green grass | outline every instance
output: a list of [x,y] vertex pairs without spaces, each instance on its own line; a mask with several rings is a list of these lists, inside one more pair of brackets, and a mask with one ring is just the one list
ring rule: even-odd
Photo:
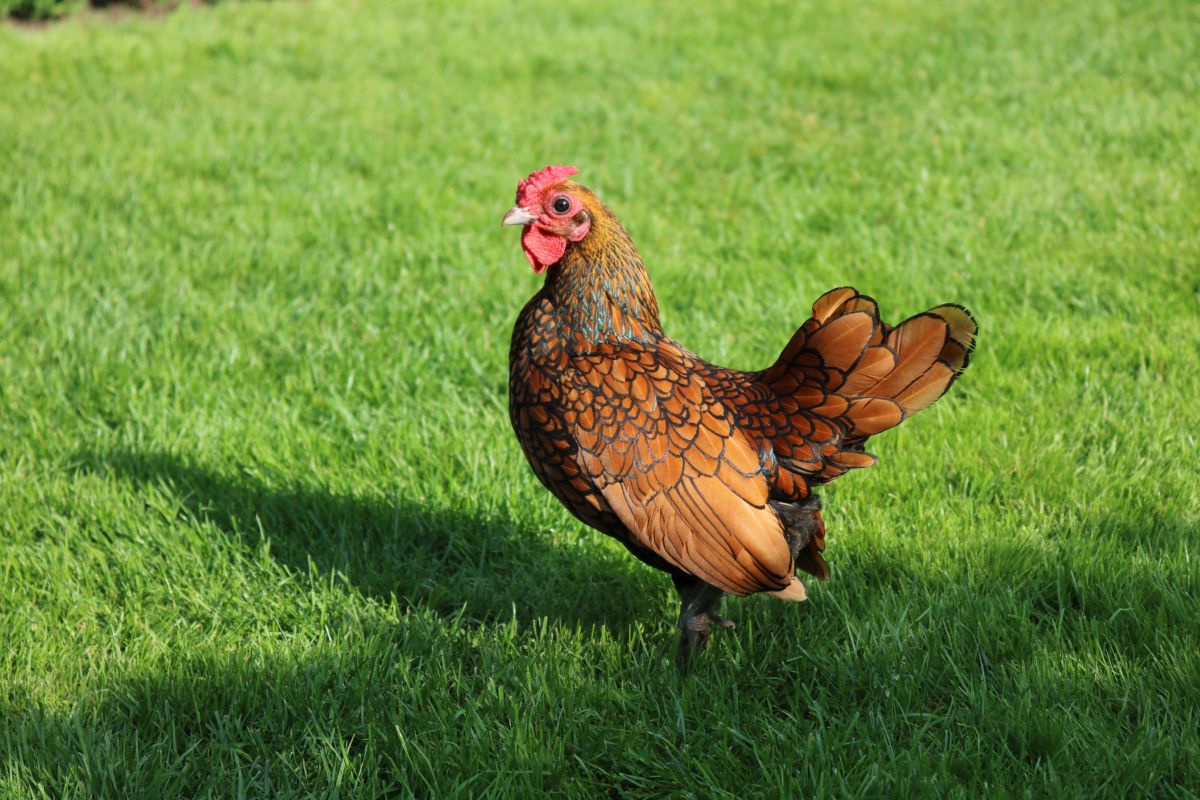
[[[177,7],[182,0],[0,0],[0,21],[7,17],[23,21],[40,22],[56,20],[72,13],[94,11],[105,12],[115,15],[140,11],[145,13],[156,14],[166,13]],[[218,0],[188,0],[194,4],[202,1],[212,3]]]
[[[162,19],[84,17],[37,30],[0,27],[0,797],[460,796],[552,792],[581,797],[1060,796],[1196,796],[1200,789],[1200,468],[1200,66],[1200,7],[1185,2],[853,3],[606,8],[589,2],[425,4],[315,2],[188,8]],[[821,291],[847,283],[876,296],[891,319],[949,300],[968,304],[982,323],[977,359],[946,401],[873,444],[881,465],[844,478],[825,493],[833,577],[799,607],[759,597],[727,603],[738,631],[719,635],[686,680],[672,669],[674,604],[668,581],[562,511],[527,469],[506,421],[509,326],[538,283],[500,219],[519,177],[549,162],[574,163],[628,225],[652,270],[669,332],[709,359],[745,369],[769,363]]]

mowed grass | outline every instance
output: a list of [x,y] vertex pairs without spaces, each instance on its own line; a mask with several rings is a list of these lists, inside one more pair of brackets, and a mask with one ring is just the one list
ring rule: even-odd
[[[163,19],[84,17],[39,29],[0,29],[0,797],[519,797],[1120,796],[1195,797],[1200,790],[1200,470],[1196,465],[1200,415],[1200,6],[1166,2],[688,4],[464,3],[454,6],[318,2],[185,8]],[[628,225],[651,269],[669,332],[706,358],[743,369],[768,365],[823,290],[847,283],[875,296],[893,321],[946,300],[967,304],[982,323],[978,357],[945,401],[871,444],[882,462],[825,490],[832,576],[798,607],[759,597],[726,602],[739,629],[720,633],[688,677],[672,669],[676,605],[668,581],[570,517],[533,478],[508,427],[507,340],[518,309],[539,284],[499,219],[529,169],[571,162]]]

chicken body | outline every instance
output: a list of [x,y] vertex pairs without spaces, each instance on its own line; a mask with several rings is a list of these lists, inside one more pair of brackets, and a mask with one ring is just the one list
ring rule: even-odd
[[523,246],[533,268],[546,273],[545,284],[518,315],[510,351],[510,417],[525,455],[539,479],[581,521],[621,541],[637,558],[670,574],[681,597],[679,662],[682,666],[706,642],[712,625],[733,626],[717,613],[722,595],[767,592],[786,600],[806,599],[797,569],[825,578],[824,527],[812,488],[875,459],[861,449],[868,436],[894,426],[941,396],[965,366],[977,329],[970,315],[958,306],[940,306],[892,328],[881,321],[874,301],[847,287],[826,293],[772,367],[755,373],[722,368],[698,358],[663,333],[648,274],[630,238],[614,215],[587,188],[564,179],[571,168],[549,167],[521,182],[517,204],[504,221],[524,224]]

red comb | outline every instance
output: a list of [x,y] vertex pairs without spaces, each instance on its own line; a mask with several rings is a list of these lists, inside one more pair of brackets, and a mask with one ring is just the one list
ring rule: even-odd
[[559,181],[578,173],[578,168],[566,165],[549,165],[542,169],[534,172],[518,183],[516,198],[516,204],[524,208],[537,202],[543,189],[548,185]]

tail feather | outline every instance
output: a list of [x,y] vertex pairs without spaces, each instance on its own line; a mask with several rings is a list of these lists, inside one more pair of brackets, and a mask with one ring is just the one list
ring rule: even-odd
[[[814,303],[812,316],[796,333],[775,364],[762,375],[794,422],[776,443],[776,450],[789,455],[783,465],[806,474],[810,483],[824,483],[852,468],[870,466],[876,459],[861,450],[868,437],[894,427],[940,398],[966,367],[979,329],[972,315],[960,305],[940,305],[891,327],[880,318],[876,302],[848,286],[829,291]],[[805,436],[805,432],[832,429],[834,434],[819,442]],[[801,459],[795,454],[806,451],[812,454]]]
[[892,330],[878,347],[890,350],[895,358],[895,365],[890,373],[873,385],[863,386],[862,394],[874,397],[894,397],[926,372],[939,356],[948,338],[948,325],[936,316],[920,314],[907,320]]

